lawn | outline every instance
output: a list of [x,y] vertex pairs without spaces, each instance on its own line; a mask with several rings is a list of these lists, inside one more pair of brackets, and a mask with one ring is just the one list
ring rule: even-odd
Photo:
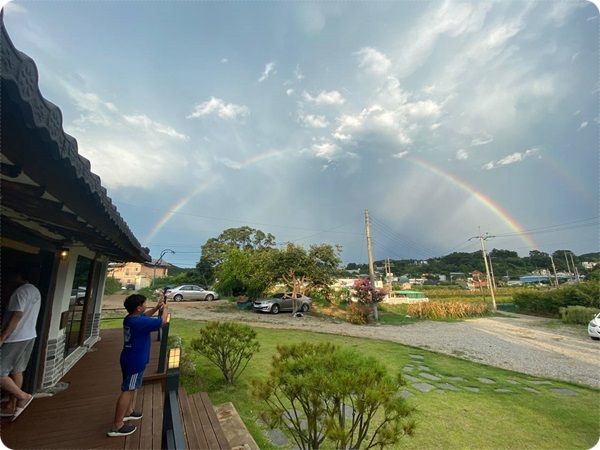
[[[263,405],[251,397],[251,380],[264,377],[269,370],[271,358],[278,344],[306,342],[329,342],[342,346],[351,347],[363,354],[375,356],[394,373],[401,371],[414,378],[405,388],[411,395],[408,401],[416,407],[417,429],[414,437],[403,440],[398,448],[416,449],[435,448],[475,448],[588,449],[596,443],[600,430],[600,414],[596,407],[600,402],[600,391],[573,384],[541,379],[390,342],[355,338],[308,332],[255,328],[262,349],[254,356],[237,385],[233,387],[224,385],[219,371],[205,359],[187,350],[196,366],[196,375],[182,377],[182,383],[188,392],[207,391],[214,404],[232,401],[261,449],[276,449],[265,436],[265,428],[256,422]],[[203,323],[194,321],[176,319],[172,321],[170,334],[180,336],[186,348]],[[422,393],[413,385],[418,381],[429,384],[437,388],[427,393]],[[120,321],[103,321],[103,327],[120,326]],[[422,378],[425,372],[442,379],[435,381]],[[439,388],[449,384],[455,387],[457,392]],[[552,389],[566,389],[563,396]],[[478,388],[479,392],[468,392],[465,388]],[[496,392],[497,388],[511,392]]]

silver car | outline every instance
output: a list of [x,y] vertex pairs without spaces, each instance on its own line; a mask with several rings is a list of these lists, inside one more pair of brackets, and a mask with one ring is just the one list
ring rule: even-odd
[[[253,303],[253,309],[258,312],[269,312],[276,314],[282,311],[293,311],[292,293],[279,293],[267,298],[258,300]],[[310,308],[312,304],[312,298],[299,294],[297,294],[297,310],[303,312],[307,312]]]
[[188,300],[204,300],[211,301],[219,298],[219,294],[213,291],[206,290],[199,286],[195,285],[182,285],[169,290],[168,289],[166,296],[168,300],[173,300],[177,302]]

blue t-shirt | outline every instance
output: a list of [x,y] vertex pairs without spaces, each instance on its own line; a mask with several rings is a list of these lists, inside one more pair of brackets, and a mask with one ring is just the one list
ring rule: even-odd
[[141,315],[128,316],[123,320],[124,340],[124,345],[120,359],[121,366],[123,373],[128,375],[137,373],[144,370],[149,360],[151,342],[150,333],[158,330],[162,327],[162,322],[161,318],[151,317],[140,314]]

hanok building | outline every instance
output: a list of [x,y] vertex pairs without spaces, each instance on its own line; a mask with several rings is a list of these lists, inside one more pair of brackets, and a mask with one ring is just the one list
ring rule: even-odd
[[31,392],[54,385],[99,339],[99,320],[105,279],[109,260],[145,262],[150,260],[148,250],[142,247],[112,203],[98,176],[91,172],[90,162],[78,154],[76,140],[63,132],[61,111],[57,107],[43,98],[39,90],[37,69],[32,59],[15,49],[5,29],[2,16],[1,26],[1,165],[1,255],[2,305],[6,306],[13,287],[6,284],[4,276],[9,269],[25,270],[31,282],[41,290],[42,302],[37,325],[38,338],[25,377],[24,390]]

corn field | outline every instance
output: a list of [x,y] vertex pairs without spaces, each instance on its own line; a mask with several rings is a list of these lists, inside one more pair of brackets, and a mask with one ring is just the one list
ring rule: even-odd
[[423,319],[458,319],[472,317],[483,316],[488,313],[488,306],[484,303],[468,302],[446,301],[431,301],[412,304],[408,304],[408,314],[413,317],[417,317]]

